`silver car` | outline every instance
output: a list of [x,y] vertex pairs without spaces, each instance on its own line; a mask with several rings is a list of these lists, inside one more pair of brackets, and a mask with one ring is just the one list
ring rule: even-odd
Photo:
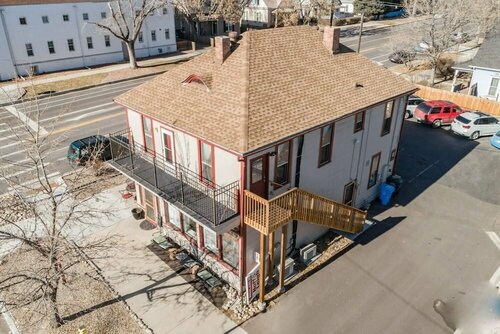
[[500,131],[500,119],[481,112],[469,112],[463,113],[455,118],[451,126],[451,130],[455,133],[469,138],[474,140],[482,136],[492,135],[499,131]]
[[407,119],[413,117],[416,107],[421,103],[425,101],[424,99],[419,97],[415,95],[411,95],[408,100],[406,108],[405,117]]

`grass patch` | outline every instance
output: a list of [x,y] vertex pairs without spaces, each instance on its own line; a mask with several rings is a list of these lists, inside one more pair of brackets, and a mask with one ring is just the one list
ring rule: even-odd
[[30,98],[40,94],[47,93],[51,93],[63,91],[82,87],[94,85],[101,83],[108,75],[108,73],[100,73],[92,75],[80,77],[59,81],[49,83],[30,86],[26,87],[26,97]]

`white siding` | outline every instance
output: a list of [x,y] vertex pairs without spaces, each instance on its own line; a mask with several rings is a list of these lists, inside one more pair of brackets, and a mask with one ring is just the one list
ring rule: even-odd
[[143,146],[144,146],[142,123],[141,114],[134,111],[130,109],[127,110],[128,119],[128,123],[130,127],[133,138],[134,141]]
[[236,155],[228,152],[217,147],[215,147],[215,153],[214,151],[215,159],[215,177],[216,183],[220,186],[224,186],[230,183],[240,180],[240,164]]
[[[124,50],[122,46],[122,42],[110,33],[105,32],[89,22],[97,22],[101,20],[101,12],[106,12],[110,15],[108,7],[106,2],[87,2],[85,3],[72,3],[6,6],[0,6],[10,38],[14,60],[19,75],[26,75],[31,65],[37,65],[39,73],[82,67],[90,67],[101,64],[119,62],[124,60]],[[163,15],[161,9],[153,16],[148,16],[143,27],[144,43],[136,43],[137,57],[144,57],[176,51],[175,30],[173,12],[173,7],[169,3],[167,15]],[[3,46],[0,51],[0,75],[3,79],[12,77],[12,65],[9,69],[3,62],[5,49]],[[32,43],[34,55],[28,56],[26,50],[26,43]],[[47,41],[52,41],[56,52],[50,55]],[[0,45],[4,46],[5,35],[0,26]],[[155,30],[157,37],[156,42],[151,41],[150,30]],[[105,46],[104,35],[110,35],[110,47]],[[74,51],[69,51],[68,44],[68,39],[73,39]],[[93,48],[89,49],[87,43],[87,37],[92,37]],[[20,16],[26,18],[27,24],[22,26],[19,21]],[[165,38],[165,28],[170,30],[170,39]],[[48,16],[49,23],[42,23],[42,16]],[[70,21],[63,21],[63,15],[68,15]],[[83,13],[88,14],[88,21],[83,20]]]
[[489,95],[489,90],[492,78],[500,78],[500,69],[496,71],[492,70],[479,69],[475,68],[471,80],[471,86],[477,83],[477,96],[499,101],[500,101],[500,87],[497,91],[496,95]]

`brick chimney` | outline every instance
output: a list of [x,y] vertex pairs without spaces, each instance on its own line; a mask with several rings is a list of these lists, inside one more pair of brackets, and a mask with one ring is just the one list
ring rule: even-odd
[[230,38],[226,36],[219,36],[215,37],[215,59],[216,63],[221,64],[223,63],[230,53],[230,48],[231,44],[230,42]]
[[336,27],[329,26],[325,26],[324,28],[323,41],[323,45],[327,48],[330,53],[335,54],[339,52],[340,50],[340,45],[339,41],[340,35],[340,28]]

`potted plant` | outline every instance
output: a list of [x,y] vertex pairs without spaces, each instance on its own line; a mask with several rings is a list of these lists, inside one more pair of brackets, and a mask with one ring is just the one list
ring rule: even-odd
[[134,208],[131,210],[133,217],[137,220],[139,220],[144,218],[144,210],[141,208]]

